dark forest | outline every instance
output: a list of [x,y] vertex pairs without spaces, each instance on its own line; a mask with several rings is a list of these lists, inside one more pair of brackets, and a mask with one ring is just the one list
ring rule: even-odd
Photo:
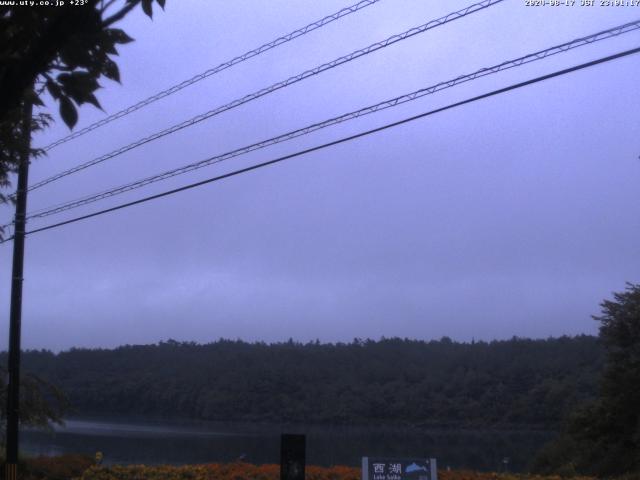
[[[317,342],[303,344],[292,341],[272,344],[222,340],[207,344],[183,343],[171,340],[151,345],[128,345],[113,349],[73,349],[56,354],[48,351],[26,351],[23,358],[24,369],[58,386],[69,398],[72,415],[145,415],[168,418],[226,421],[291,422],[344,424],[381,424],[454,427],[526,427],[557,430],[578,405],[596,397],[600,371],[604,361],[604,350],[592,335],[535,340],[516,338],[503,341],[459,343],[446,338],[430,342],[393,338],[376,341],[355,339],[352,343],[325,344]],[[5,363],[7,356],[3,352],[0,363]]]

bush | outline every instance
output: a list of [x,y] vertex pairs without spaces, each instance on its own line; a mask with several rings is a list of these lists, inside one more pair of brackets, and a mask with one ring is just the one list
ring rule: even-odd
[[[41,457],[28,458],[21,460],[18,469],[20,480],[68,480],[81,477],[84,472],[94,464],[94,460],[88,456],[72,454],[60,455],[62,456],[51,457],[39,456]],[[5,474],[4,461],[0,467],[0,479],[4,479]]]

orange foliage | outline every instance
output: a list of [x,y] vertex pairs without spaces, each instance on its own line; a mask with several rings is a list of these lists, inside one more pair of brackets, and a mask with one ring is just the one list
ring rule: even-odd
[[[55,457],[47,457],[43,456],[30,458],[20,462],[18,470],[20,480],[68,480],[74,478],[78,478],[95,463],[92,458],[85,455],[67,454]],[[0,478],[4,478],[4,465],[1,465],[1,471]]]
[[[216,464],[181,466],[145,466],[141,465],[129,466],[92,467],[84,473],[81,480],[157,480],[161,479],[176,480],[279,480],[280,476],[279,465],[256,465],[245,463],[233,463],[231,464]],[[306,467],[306,480],[360,480],[360,469],[343,466],[327,467],[310,466]]]
[[[118,466],[96,466],[90,457],[75,455],[65,455],[58,457],[40,457],[27,460],[20,470],[22,480],[193,480],[280,480],[279,465],[270,464],[264,465],[255,465],[247,463],[212,464],[177,466],[150,466],[140,465]],[[518,474],[504,474],[458,470],[453,471],[439,471],[437,480],[562,480],[561,477]],[[359,467],[336,466],[330,467],[306,466],[306,480],[360,480],[361,472]],[[595,480],[584,477],[576,477],[572,480]]]
[[[217,464],[182,466],[128,466],[92,467],[82,476],[82,480],[158,480],[162,479],[171,480],[279,480],[279,465],[255,465],[244,463],[234,463],[232,464]],[[561,480],[560,477],[547,477],[528,475],[485,473],[461,471],[440,471],[438,476],[439,480]],[[361,476],[360,468],[343,466],[326,467],[306,466],[306,480],[360,480]],[[573,480],[594,480],[586,478],[576,478]]]

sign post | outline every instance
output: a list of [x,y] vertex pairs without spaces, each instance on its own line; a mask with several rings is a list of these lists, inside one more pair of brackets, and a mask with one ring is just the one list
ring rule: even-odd
[[435,458],[391,458],[369,457],[362,457],[362,480],[437,480],[437,466]]
[[281,434],[281,465],[280,480],[305,480],[306,449],[306,439],[305,435]]

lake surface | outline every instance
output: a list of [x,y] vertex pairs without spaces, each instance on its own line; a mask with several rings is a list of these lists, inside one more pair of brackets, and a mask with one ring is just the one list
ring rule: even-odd
[[511,431],[410,429],[381,427],[337,427],[293,425],[231,424],[194,422],[141,421],[120,421],[84,418],[67,420],[65,427],[56,427],[55,432],[21,431],[21,451],[31,454],[56,455],[67,453],[84,453],[92,456],[98,451],[103,452],[105,464],[181,464],[231,462],[239,459],[256,464],[279,463],[280,434],[285,433],[302,433],[307,435],[307,464],[360,466],[362,456],[402,457],[406,456],[437,457],[439,468],[467,468],[481,470],[504,470],[504,459],[509,458],[507,468],[512,471],[525,471],[540,447],[554,436],[552,432],[509,430]]

